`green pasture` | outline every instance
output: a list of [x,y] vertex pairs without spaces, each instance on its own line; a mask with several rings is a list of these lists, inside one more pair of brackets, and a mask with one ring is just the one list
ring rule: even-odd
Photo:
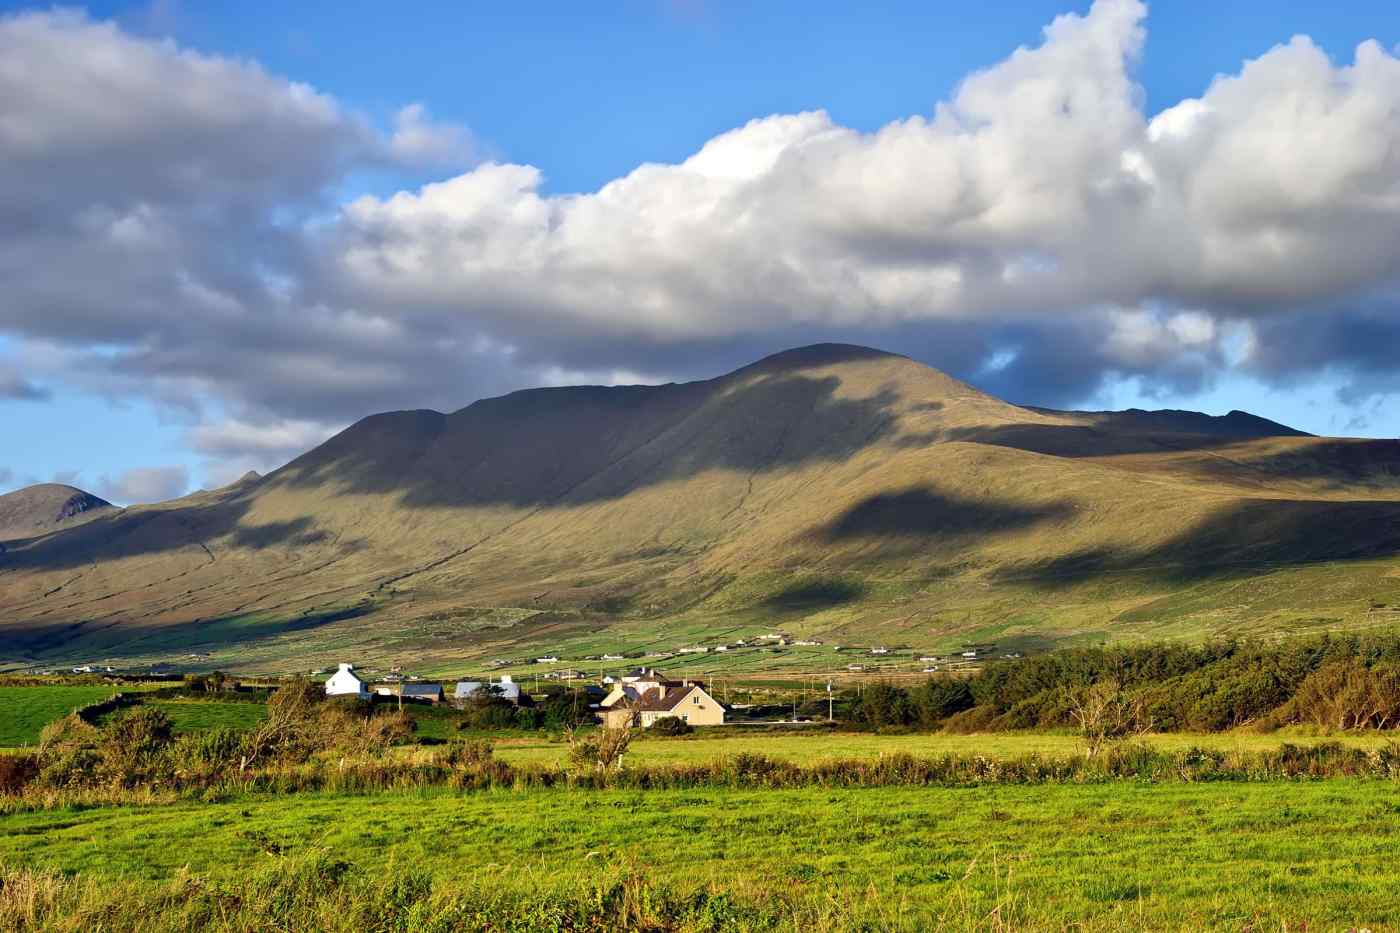
[[90,685],[10,686],[0,686],[0,746],[16,746],[36,743],[44,726],[79,707],[103,700],[113,695],[119,689],[111,685]]
[[1393,783],[1333,780],[1260,784],[1140,784],[771,790],[425,792],[353,797],[323,795],[21,813],[0,817],[0,863],[110,879],[168,879],[182,870],[227,884],[252,869],[319,849],[373,873],[409,869],[437,884],[468,876],[506,889],[545,882],[588,882],[625,869],[683,888],[705,887],[755,899],[775,893],[832,904],[859,901],[874,929],[926,929],[944,923],[974,929],[1393,929],[1400,920],[1400,885],[1393,862],[1400,829],[1400,799]]
[[169,716],[177,733],[205,731],[218,728],[248,729],[257,725],[265,716],[265,705],[257,702],[237,702],[182,699],[147,701],[144,705],[162,710]]
[[[1082,753],[1083,743],[1071,733],[983,733],[967,735],[932,733],[885,735],[870,733],[831,733],[816,730],[806,731],[744,733],[740,727],[717,733],[700,732],[685,738],[653,738],[639,731],[626,754],[626,763],[640,765],[707,762],[723,756],[750,753],[803,763],[836,758],[865,758],[902,753],[923,757],[938,757],[946,754],[983,756],[1000,760],[1030,754],[1064,757]],[[1146,736],[1145,741],[1169,752],[1195,747],[1234,751],[1266,751],[1284,744],[1311,745],[1323,742],[1341,742],[1355,747],[1372,748],[1400,740],[1398,733],[1364,733],[1321,736],[1303,732],[1288,731],[1274,734],[1225,733],[1169,733]],[[562,742],[532,737],[499,739],[495,745],[496,756],[513,764],[564,764],[568,747]]]

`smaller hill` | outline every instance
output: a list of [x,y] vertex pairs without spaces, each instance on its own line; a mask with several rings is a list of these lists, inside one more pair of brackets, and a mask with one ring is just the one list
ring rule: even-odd
[[111,503],[75,487],[62,484],[49,483],[31,486],[0,496],[0,541],[9,541],[39,536],[58,529],[72,527],[117,509]]

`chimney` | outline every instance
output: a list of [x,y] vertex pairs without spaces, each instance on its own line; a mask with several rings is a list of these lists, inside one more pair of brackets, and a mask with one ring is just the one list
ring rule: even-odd
[[338,665],[340,671],[344,672],[348,672],[353,670],[353,664],[347,663],[341,663]]
[[513,684],[512,675],[504,674],[506,675],[501,675],[500,680],[500,684]]

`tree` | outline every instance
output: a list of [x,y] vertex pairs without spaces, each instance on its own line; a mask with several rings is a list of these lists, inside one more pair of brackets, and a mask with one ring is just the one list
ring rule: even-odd
[[889,683],[876,683],[868,686],[860,697],[856,709],[856,718],[860,721],[876,727],[894,725],[907,725],[912,719],[912,710],[908,694],[905,690]]
[[933,727],[955,714],[971,708],[975,703],[971,689],[966,679],[949,677],[931,677],[910,693],[910,700],[919,724],[925,727]]
[[630,729],[606,727],[594,730],[580,737],[572,728],[567,733],[570,749],[569,755],[571,763],[580,768],[592,768],[601,772],[614,768],[621,769],[623,756],[630,744],[632,734]]
[[240,770],[245,771],[261,758],[270,757],[308,755],[316,744],[316,711],[324,693],[315,685],[303,679],[281,686],[269,699],[266,705],[266,716],[250,735],[246,751],[240,762]]
[[1146,714],[1142,701],[1132,697],[1124,691],[1117,680],[1108,679],[1100,681],[1088,687],[1070,691],[1069,702],[1071,716],[1085,742],[1087,757],[1094,757],[1108,744],[1136,735],[1141,735],[1151,730],[1151,720]]

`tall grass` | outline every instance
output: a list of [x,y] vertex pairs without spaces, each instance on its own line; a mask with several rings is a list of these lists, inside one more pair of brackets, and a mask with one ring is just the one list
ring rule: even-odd
[[[394,930],[587,931],[635,930],[660,931],[769,930],[831,931],[918,928],[902,917],[899,903],[889,904],[871,892],[827,892],[822,896],[798,895],[736,880],[732,888],[680,887],[652,881],[631,865],[581,866],[550,879],[521,878],[508,885],[466,878],[447,881],[398,865],[367,871],[322,848],[298,855],[273,857],[234,881],[212,881],[183,870],[167,882],[121,881],[20,869],[0,869],[0,930],[214,931],[314,930],[333,931]],[[978,919],[952,901],[949,914],[960,909],[967,921]]]
[[803,764],[746,752],[702,762],[601,769],[541,765],[513,766],[491,755],[489,746],[453,744],[406,759],[377,755],[323,756],[300,762],[274,763],[256,771],[227,774],[192,773],[134,786],[118,782],[79,786],[48,786],[35,781],[0,794],[0,813],[60,807],[170,802],[181,799],[224,800],[247,794],[285,795],[303,793],[366,794],[436,787],[468,791],[545,788],[664,790],[692,788],[773,789],[805,788],[958,787],[993,785],[1088,784],[1122,781],[1157,783],[1301,781],[1344,777],[1400,781],[1400,743],[1367,750],[1331,743],[1309,746],[1285,745],[1265,751],[1226,751],[1198,748],[1166,752],[1141,743],[1121,743],[1094,757],[1026,755],[1004,759],[955,754],[924,758],[902,753],[871,758],[832,759]]

